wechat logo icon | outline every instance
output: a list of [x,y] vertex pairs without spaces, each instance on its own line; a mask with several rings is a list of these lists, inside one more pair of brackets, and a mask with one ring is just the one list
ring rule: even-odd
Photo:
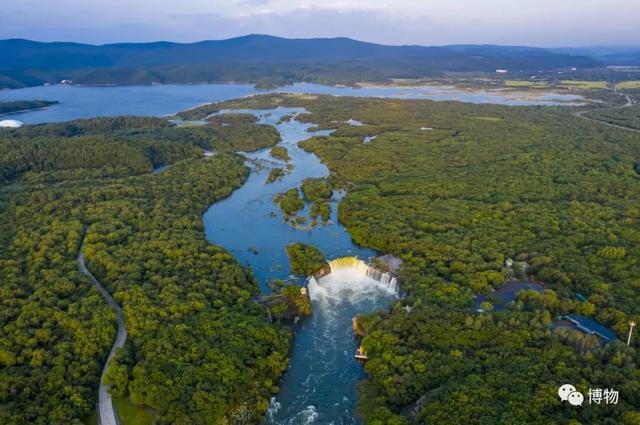
[[584,397],[582,393],[578,392],[574,386],[570,384],[566,384],[561,386],[558,390],[558,394],[562,402],[566,401],[570,404],[574,406],[581,406],[584,401]]

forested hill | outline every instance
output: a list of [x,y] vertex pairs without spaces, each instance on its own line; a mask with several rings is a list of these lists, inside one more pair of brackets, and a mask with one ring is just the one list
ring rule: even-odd
[[599,66],[601,62],[586,56],[574,55],[527,47],[475,46],[426,47],[422,46],[391,46],[362,42],[346,38],[288,39],[262,35],[250,35],[231,39],[184,44],[168,42],[112,44],[100,46],[65,42],[45,43],[19,39],[0,40],[0,87],[19,87],[58,82],[63,79],[70,79],[83,84],[146,84],[154,82],[257,81],[268,79],[277,81],[324,81],[349,82],[355,79],[380,79],[394,77],[418,77],[434,75],[447,71],[495,71],[498,67],[513,70],[545,70],[572,67],[589,68]]

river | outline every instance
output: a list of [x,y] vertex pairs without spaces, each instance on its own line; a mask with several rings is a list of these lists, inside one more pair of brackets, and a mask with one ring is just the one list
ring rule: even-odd
[[[316,156],[306,152],[297,146],[298,142],[315,135],[328,135],[329,131],[307,132],[314,125],[293,120],[279,124],[281,116],[304,113],[304,109],[278,108],[270,111],[235,110],[257,114],[260,123],[274,125],[280,132],[282,139],[279,145],[287,148],[294,170],[279,181],[269,184],[265,182],[270,168],[274,166],[286,167],[285,162],[272,160],[267,149],[246,155],[253,170],[245,184],[226,199],[213,204],[203,216],[207,238],[231,251],[241,263],[251,266],[260,282],[263,293],[269,293],[268,280],[276,278],[286,280],[291,276],[284,246],[293,242],[311,243],[321,249],[329,259],[350,256],[366,259],[374,255],[374,251],[356,246],[347,231],[336,221],[338,192],[332,204],[331,223],[308,229],[297,229],[284,222],[280,209],[272,200],[275,194],[300,186],[304,178],[327,177],[329,172]],[[281,391],[273,401],[269,413],[270,423],[292,425],[317,423],[358,424],[354,412],[356,398],[355,384],[364,377],[362,366],[355,361],[354,356],[357,347],[352,335],[351,319],[354,315],[386,307],[394,295],[362,273],[345,273],[338,290],[312,293],[313,316],[299,327],[296,333],[290,366],[280,384]],[[290,277],[306,285],[306,277]],[[323,279],[320,283],[329,286],[330,280]],[[303,214],[308,212],[308,204]]]
[[[284,247],[291,242],[311,243],[321,249],[329,259],[351,256],[367,259],[376,253],[354,244],[348,233],[337,221],[337,204],[342,194],[334,193],[330,223],[309,229],[296,229],[283,221],[281,211],[272,201],[274,195],[300,185],[305,178],[328,176],[328,170],[315,155],[306,152],[297,146],[298,142],[316,135],[328,135],[327,131],[310,133],[311,125],[292,120],[280,123],[281,116],[304,113],[304,109],[278,108],[270,111],[247,111],[259,117],[259,122],[276,126],[282,137],[280,144],[288,149],[293,170],[280,180],[270,184],[265,183],[270,167],[286,165],[270,157],[267,149],[245,155],[252,171],[246,182],[229,197],[212,205],[203,216],[206,236],[211,242],[225,247],[243,264],[251,267],[258,278],[263,293],[270,292],[269,281],[273,279],[293,280],[306,285],[307,278],[291,276]],[[290,365],[280,383],[280,392],[272,401],[268,414],[270,423],[286,425],[333,424],[359,424],[355,412],[357,382],[364,378],[363,366],[354,360],[356,341],[352,338],[351,320],[354,315],[387,307],[396,294],[362,272],[360,268],[347,266],[310,285],[314,315],[300,326],[295,336]],[[0,92],[0,101],[37,99],[57,100],[61,103],[42,110],[13,114],[11,118],[28,123],[53,122],[100,116],[123,115],[163,116],[207,102],[221,101],[256,94],[256,90],[248,85],[209,85],[134,87],[82,87],[50,86]],[[428,87],[369,87],[360,89],[331,87],[309,84],[297,84],[280,90],[286,92],[447,100],[513,105],[534,104],[552,104],[558,101],[575,102],[575,96],[541,97],[535,101],[492,93]]]
[[[287,163],[270,157],[268,149],[245,154],[252,171],[247,181],[229,197],[212,205],[203,217],[207,238],[213,243],[221,245],[231,252],[241,263],[250,265],[260,281],[262,292],[270,292],[267,281],[274,278],[287,279],[290,275],[285,246],[293,242],[302,242],[312,244],[320,248],[329,259],[350,255],[366,258],[375,255],[373,251],[356,246],[349,235],[337,221],[337,204],[340,194],[336,193],[331,203],[332,214],[330,224],[323,226],[317,226],[308,230],[297,229],[283,221],[279,206],[273,203],[273,195],[301,185],[302,181],[308,178],[327,177],[329,172],[316,156],[305,152],[297,143],[313,136],[329,135],[330,131],[307,132],[314,125],[293,120],[277,124],[282,116],[303,113],[304,109],[290,108],[279,108],[267,111],[235,110],[257,114],[260,123],[272,125],[279,130],[282,140],[279,145],[287,148],[294,170],[275,183],[265,184],[270,169],[275,166],[286,168]],[[308,204],[303,214],[308,212]]]

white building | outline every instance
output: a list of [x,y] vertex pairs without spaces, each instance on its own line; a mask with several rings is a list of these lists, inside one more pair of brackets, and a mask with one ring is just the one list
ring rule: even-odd
[[23,123],[19,121],[15,120],[4,120],[0,121],[0,128],[19,128],[23,126]]

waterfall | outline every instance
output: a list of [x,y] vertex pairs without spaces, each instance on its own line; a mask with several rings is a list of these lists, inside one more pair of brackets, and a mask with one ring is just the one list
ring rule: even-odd
[[310,277],[308,284],[308,288],[310,297],[315,300],[322,298],[339,298],[344,291],[353,294],[369,293],[381,289],[399,298],[399,291],[396,277],[387,272],[383,272],[372,267],[363,261],[356,257],[343,257],[329,261],[330,273],[326,274],[322,276]]
[[328,262],[333,271],[334,271],[340,268],[355,267],[359,266],[364,263],[358,257],[354,256],[347,256],[343,257],[337,258]]
[[363,261],[354,256],[349,257],[343,257],[339,258],[329,261],[329,266],[332,273],[340,272],[346,269],[352,269],[358,274],[364,276],[368,276],[368,270],[371,268]]
[[269,323],[273,323],[271,312],[269,307],[267,305],[266,307],[266,311],[267,309]]
[[377,270],[356,257],[344,257],[327,262],[319,272],[309,277],[307,289],[313,304],[313,315],[299,330],[300,346],[296,345],[287,378],[283,379],[283,391],[277,396],[282,408],[273,400],[268,413],[268,425],[350,424],[358,423],[350,412],[355,408],[355,384],[361,380],[362,371],[357,365],[355,356],[360,343],[353,338],[353,317],[386,308],[399,295],[394,275]]
[[366,275],[371,278],[379,282],[381,286],[383,286],[393,293],[397,295],[399,291],[397,285],[397,279],[391,273],[387,272],[383,272],[367,265]]

